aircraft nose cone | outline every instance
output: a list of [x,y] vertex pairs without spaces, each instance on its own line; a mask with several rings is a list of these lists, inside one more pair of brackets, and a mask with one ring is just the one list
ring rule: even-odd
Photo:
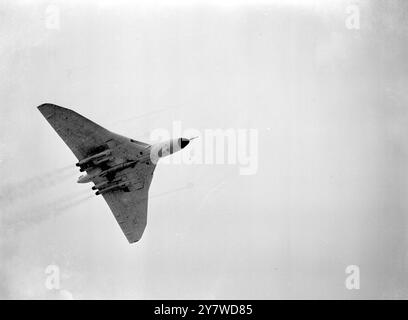
[[189,144],[190,140],[185,138],[180,138],[180,144],[181,148],[183,148],[187,146]]

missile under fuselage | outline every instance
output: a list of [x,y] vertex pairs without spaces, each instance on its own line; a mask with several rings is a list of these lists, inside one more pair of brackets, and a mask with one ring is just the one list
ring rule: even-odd
[[108,187],[116,183],[116,184],[122,182],[123,180],[123,176],[121,176],[111,181],[108,181],[108,180],[95,184],[92,188],[92,190],[100,190],[104,188]]
[[111,173],[122,170],[135,165],[140,161],[138,160],[134,160],[132,161],[121,163],[110,168],[101,172],[98,176],[102,176],[103,177]]
[[109,184],[109,181],[104,181],[98,184],[96,184],[92,187],[92,191],[93,190],[99,189]]
[[104,151],[86,158],[81,160],[77,163],[76,162],[76,166],[80,167],[88,163],[89,162],[99,158],[108,156],[112,153],[111,152],[109,149]]
[[127,181],[124,182],[116,183],[100,190],[99,190],[94,194],[98,195],[102,194],[106,192],[114,189],[121,188],[129,186],[130,183]]
[[79,177],[77,182],[80,183],[85,183],[92,182],[93,179],[99,176],[104,177],[109,174],[126,169],[126,168],[131,167],[137,164],[140,160],[135,160],[127,162],[121,163],[103,171],[101,171],[89,174],[83,175]]

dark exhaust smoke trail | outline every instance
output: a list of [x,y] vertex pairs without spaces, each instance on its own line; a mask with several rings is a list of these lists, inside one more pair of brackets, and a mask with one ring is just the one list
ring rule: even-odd
[[170,194],[176,192],[184,190],[193,188],[194,186],[195,185],[191,182],[190,182],[185,185],[185,186],[174,189],[160,193],[152,195],[150,198],[156,198]]
[[79,205],[95,196],[93,194],[84,196],[82,191],[81,193],[74,193],[60,198],[50,202],[22,210],[10,212],[5,216],[2,217],[2,227],[9,230],[18,231],[33,226],[49,219],[50,218],[56,217],[63,213],[67,210]]
[[[51,201],[41,204],[15,210],[7,210],[7,208],[2,212],[0,217],[1,221],[1,230],[8,232],[18,232],[34,226],[43,222],[49,219],[57,217],[66,211],[83,203],[96,196],[92,194],[88,195],[84,195],[84,191],[80,191],[68,194]],[[169,194],[180,191],[193,188],[194,184],[190,182],[184,186],[166,191],[161,193],[151,195],[152,199],[168,195]]]
[[5,184],[0,186],[0,205],[3,207],[12,204],[16,201],[24,199],[28,196],[34,195],[43,190],[47,188],[52,187],[70,178],[74,178],[74,173],[73,168],[75,168],[71,165],[66,167],[61,168],[39,175],[32,177],[20,182]]
[[82,203],[96,196],[94,194],[90,194],[92,195],[85,196],[70,202],[62,205],[62,206],[56,208],[55,210],[59,212],[60,213],[67,210],[77,206]]

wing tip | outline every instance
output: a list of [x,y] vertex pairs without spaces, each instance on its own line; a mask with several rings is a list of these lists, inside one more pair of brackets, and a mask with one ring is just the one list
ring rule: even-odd
[[56,105],[49,103],[44,103],[40,105],[36,108],[46,117],[52,115],[55,111],[56,108],[61,108]]
[[142,239],[145,227],[143,230],[141,232],[125,233],[125,235],[129,243],[129,244],[133,244],[138,242]]
[[41,111],[41,110],[52,109],[56,110],[57,109],[64,109],[71,110],[66,108],[65,108],[55,104],[51,103],[44,103],[36,107]]
[[42,104],[38,106],[37,105],[37,109],[42,110],[46,108],[52,107],[57,105],[50,103],[44,103]]
[[40,105],[37,108],[43,115],[46,118],[48,118],[54,115],[59,112],[63,112],[68,111],[76,113],[74,111],[67,108],[62,107],[55,104],[49,103],[44,103]]
[[141,237],[135,238],[127,237],[127,239],[129,243],[130,244],[134,244],[140,241],[141,239]]

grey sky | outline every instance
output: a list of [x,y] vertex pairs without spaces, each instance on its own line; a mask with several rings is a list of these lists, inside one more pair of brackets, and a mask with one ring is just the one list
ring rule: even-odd
[[[203,2],[169,4],[126,1],[3,1],[0,5],[0,50],[1,66],[0,187],[1,232],[0,241],[0,298],[59,298],[62,294],[47,290],[45,268],[53,263],[61,269],[61,288],[70,292],[74,298],[204,298],[273,298],[408,298],[406,218],[408,98],[407,94],[408,10],[405,1],[307,1],[296,5],[297,1],[225,2],[220,4]],[[91,197],[90,185],[77,185],[76,159],[35,107],[44,102],[51,102],[74,110],[115,132],[147,142],[153,129],[172,128],[173,121],[181,121],[183,129],[250,128],[259,129],[258,172],[252,176],[239,175],[239,165],[158,165],[150,190],[148,225],[141,241],[133,246],[128,244],[107,205],[101,197]],[[345,289],[345,267],[358,264],[361,272],[361,289],[352,291]],[[348,30],[345,25],[347,5],[357,3],[360,10],[360,30]],[[59,29],[46,28],[50,4],[60,11]]]

